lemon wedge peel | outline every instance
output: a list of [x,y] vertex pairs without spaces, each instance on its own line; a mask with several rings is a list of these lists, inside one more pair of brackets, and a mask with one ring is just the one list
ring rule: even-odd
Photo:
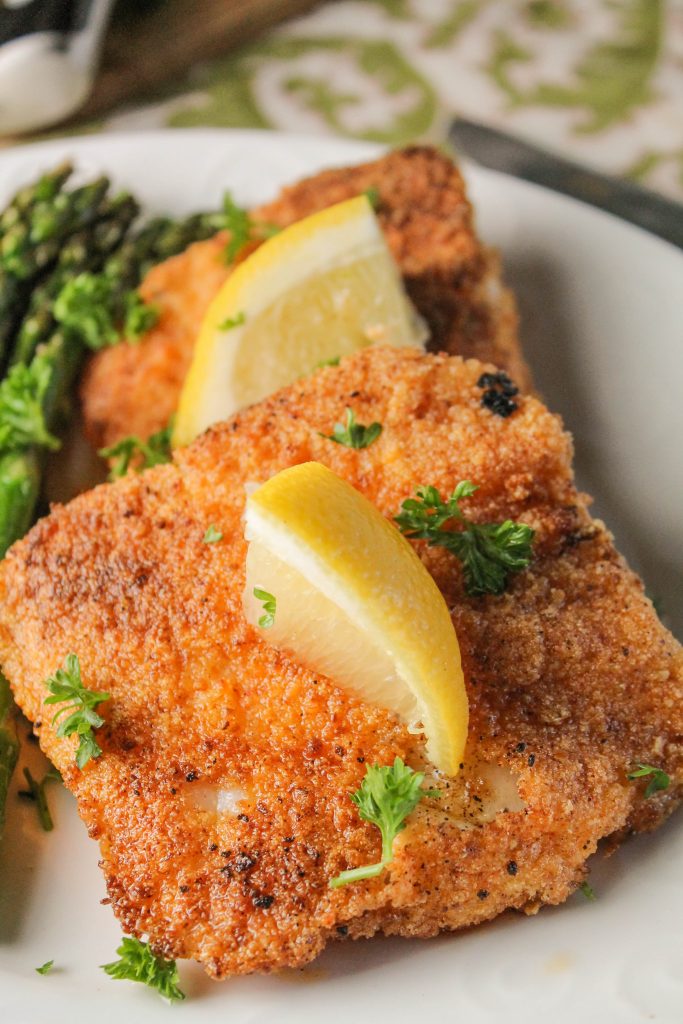
[[443,596],[408,541],[356,490],[319,463],[307,463],[280,472],[248,497],[245,521],[249,546],[244,606],[247,619],[256,627],[263,608],[253,597],[253,586],[264,587],[276,596],[278,610],[272,628],[258,631],[269,643],[292,650],[302,661],[362,698],[395,711],[410,728],[425,732],[427,754],[436,767],[451,776],[457,774],[467,738],[468,708],[457,637]]
[[314,372],[316,364],[376,344],[423,348],[427,332],[405,293],[400,275],[367,197],[362,195],[315,213],[269,238],[234,270],[208,308],[200,330],[191,366],[182,390],[173,435],[174,447],[189,443],[205,428],[303,375]]

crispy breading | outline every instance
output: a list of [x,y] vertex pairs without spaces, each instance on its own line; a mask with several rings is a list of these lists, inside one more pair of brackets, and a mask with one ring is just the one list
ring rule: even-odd
[[[377,215],[414,303],[431,328],[430,348],[497,363],[526,387],[530,378],[518,345],[516,306],[511,292],[502,285],[497,253],[481,245],[474,230],[473,216],[460,172],[447,157],[433,149],[412,147],[360,166],[323,172],[284,190],[279,199],[253,212],[256,219],[283,226],[372,187],[379,193]],[[118,345],[93,356],[84,375],[81,391],[87,435],[97,447],[112,444],[131,433],[144,437],[165,426],[175,410],[203,314],[230,271],[223,259],[226,236],[198,244],[150,271],[140,291],[162,310],[159,322],[138,345]]]
[[[519,396],[518,409],[505,419],[481,405],[480,362],[373,348],[314,374],[207,432],[168,464],[99,488],[51,511],[0,565],[0,661],[21,707],[34,723],[42,748],[61,771],[92,837],[98,838],[111,904],[127,933],[149,934],[154,948],[168,957],[196,957],[216,977],[306,964],[332,939],[387,933],[421,937],[483,921],[510,907],[530,911],[565,900],[585,876],[585,863],[603,837],[656,826],[679,801],[683,782],[683,656],[599,521],[592,520],[571,476],[571,441],[556,418],[536,398]],[[395,860],[380,877],[331,891],[328,881],[343,869],[379,859],[379,832],[360,818],[348,795],[359,786],[369,763],[389,764],[397,754],[416,768],[424,764],[423,742],[387,711],[364,703],[267,644],[243,618],[245,487],[311,458],[322,462],[365,494],[389,518],[419,485],[433,484],[446,494],[463,478],[481,485],[466,507],[476,521],[523,520],[536,530],[534,562],[499,596],[467,597],[457,559],[442,549],[416,546],[450,607],[461,647],[472,716],[464,770],[455,780],[429,778],[444,789],[442,800],[423,800],[395,842]],[[107,722],[97,735],[104,754],[80,772],[74,765],[74,740],[56,738],[43,682],[72,651],[79,655],[85,686],[113,695],[100,709]],[[366,450],[352,450],[323,438],[348,405],[362,422],[382,422],[382,436]],[[645,782],[628,781],[627,772],[638,761],[664,767],[673,778],[670,788],[645,801]],[[202,543],[209,524],[224,534],[216,544]]]

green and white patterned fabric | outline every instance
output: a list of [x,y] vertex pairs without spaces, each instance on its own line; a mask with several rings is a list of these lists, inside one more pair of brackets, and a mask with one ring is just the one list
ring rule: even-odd
[[603,170],[629,176],[677,198],[683,198],[683,0],[340,0],[327,3],[230,55],[197,68],[173,92],[107,118],[103,127],[121,129],[176,126],[262,127],[305,132],[330,133],[397,144],[418,139],[444,141],[449,118],[456,113],[513,131]]

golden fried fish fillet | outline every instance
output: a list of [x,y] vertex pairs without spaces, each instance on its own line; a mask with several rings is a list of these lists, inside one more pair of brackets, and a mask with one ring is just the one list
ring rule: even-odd
[[[379,196],[377,214],[412,299],[430,327],[430,348],[496,363],[526,387],[530,378],[518,345],[516,306],[511,292],[502,285],[497,253],[482,246],[476,234],[462,176],[450,160],[434,149],[412,147],[360,166],[326,171],[286,189],[276,201],[253,212],[256,219],[283,226],[373,187]],[[158,324],[135,346],[121,344],[93,356],[83,378],[81,393],[87,434],[95,446],[109,445],[132,433],[144,437],[166,426],[176,406],[204,312],[229,273],[223,257],[227,235],[193,245],[185,252],[152,269],[142,286],[142,295],[162,310]]]
[[[104,486],[55,509],[12,549],[0,568],[0,662],[45,751],[61,771],[92,837],[98,839],[111,905],[126,932],[147,936],[164,956],[197,958],[214,977],[306,964],[332,939],[387,933],[422,937],[483,921],[510,907],[528,911],[565,900],[585,876],[585,863],[601,838],[654,827],[676,806],[683,787],[683,659],[680,647],[661,625],[639,581],[620,558],[604,525],[592,519],[572,480],[570,438],[537,398],[517,396],[518,408],[505,418],[483,405],[479,361],[372,348],[322,370],[211,429],[167,464]],[[462,478],[481,485],[466,507],[477,521],[522,520],[537,530],[534,562],[499,596],[467,597],[457,560],[442,549],[417,548],[444,595],[460,640],[472,716],[464,769],[455,780],[434,779],[444,795],[422,801],[395,842],[395,860],[380,877],[334,890],[327,883],[341,870],[379,859],[379,830],[361,821],[350,798],[371,763],[390,764],[397,754],[416,769],[424,764],[424,743],[388,711],[368,705],[264,642],[243,618],[245,488],[286,467],[312,459],[322,462],[365,494],[389,518],[418,485],[433,484],[445,494]],[[98,735],[104,754],[80,771],[75,767],[73,740],[56,738],[44,683],[71,651],[79,655],[85,686],[112,693]],[[365,450],[352,450],[323,438],[349,405],[362,423],[382,422],[380,438]],[[637,761],[663,767],[672,777],[670,788],[645,800],[645,781],[629,781],[626,774]],[[210,524],[224,534],[219,543],[202,542]]]

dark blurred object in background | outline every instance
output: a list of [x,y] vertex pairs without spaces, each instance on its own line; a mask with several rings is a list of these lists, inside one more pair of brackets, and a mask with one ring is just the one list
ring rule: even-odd
[[[60,122],[77,112],[84,117],[100,115],[144,95],[186,72],[194,63],[215,57],[249,40],[287,18],[304,12],[315,6],[316,0],[144,0],[119,0],[112,14],[113,0],[0,0],[0,136],[29,131]],[[101,47],[101,67],[96,70]],[[102,38],[111,16],[106,38]]]
[[40,128],[63,119],[78,109],[89,95],[103,33],[106,27],[113,0],[0,0],[0,134],[15,133]]

